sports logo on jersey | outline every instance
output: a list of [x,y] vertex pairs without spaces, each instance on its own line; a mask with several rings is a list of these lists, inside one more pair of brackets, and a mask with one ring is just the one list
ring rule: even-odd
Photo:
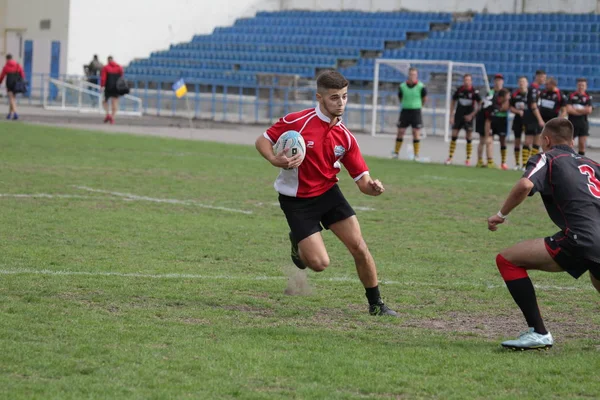
[[343,146],[338,145],[334,147],[334,153],[336,157],[341,157],[345,154],[346,150]]

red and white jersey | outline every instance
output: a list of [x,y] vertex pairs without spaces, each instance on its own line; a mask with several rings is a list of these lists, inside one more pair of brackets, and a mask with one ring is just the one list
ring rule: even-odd
[[263,134],[274,145],[281,135],[288,131],[293,130],[301,133],[306,145],[306,155],[302,163],[298,168],[290,170],[282,169],[274,184],[275,190],[283,195],[302,198],[309,198],[318,196],[324,193],[334,186],[338,180],[337,175],[341,169],[340,162],[347,169],[351,177],[356,181],[369,172],[355,137],[340,121],[330,128],[331,119],[324,115],[318,107],[289,114],[282,118]]

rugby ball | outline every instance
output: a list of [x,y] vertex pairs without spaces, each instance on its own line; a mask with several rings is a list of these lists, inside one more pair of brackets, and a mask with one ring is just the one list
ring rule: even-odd
[[279,154],[283,150],[287,149],[285,155],[289,158],[299,154],[301,155],[301,160],[304,160],[306,147],[304,140],[300,133],[290,130],[281,135],[278,140],[276,144],[272,147],[275,154]]

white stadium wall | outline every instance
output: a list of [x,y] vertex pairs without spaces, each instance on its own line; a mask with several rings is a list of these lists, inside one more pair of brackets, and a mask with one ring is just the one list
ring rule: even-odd
[[211,33],[215,27],[231,25],[237,18],[254,15],[256,11],[267,10],[279,10],[280,0],[233,0],[211,1],[189,0],[104,0],[100,3],[87,0],[71,0],[71,1],[68,73],[83,74],[83,64],[89,63],[94,54],[98,54],[104,63],[107,55],[113,55],[116,61],[124,65],[136,58],[147,57],[151,52],[168,48],[170,44],[192,40],[193,34],[202,34]]
[[437,11],[446,12],[468,12],[507,13],[534,12],[549,13],[553,12],[576,13],[593,13],[598,11],[599,5],[599,0],[512,0],[508,1],[488,0],[430,0],[426,1],[420,0],[281,0],[281,9],[300,9],[331,10],[350,9],[366,11],[392,11],[396,10],[423,11],[433,12]]
[[18,61],[24,62],[26,42],[33,50],[31,60],[33,71],[37,73],[49,73],[51,69],[51,56],[52,42],[60,42],[60,55],[55,61],[56,73],[66,73],[69,21],[69,0],[0,0],[0,33],[2,37],[0,44],[0,54],[3,56],[10,52]]

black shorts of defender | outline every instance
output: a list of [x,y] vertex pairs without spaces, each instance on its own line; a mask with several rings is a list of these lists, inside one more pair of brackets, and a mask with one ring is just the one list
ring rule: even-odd
[[467,132],[472,132],[474,128],[473,127],[473,119],[469,122],[468,122],[464,120],[464,116],[458,114],[455,118],[454,123],[452,126],[452,130],[464,130]]
[[547,251],[557,264],[564,270],[574,278],[577,279],[587,271],[598,280],[600,280],[600,263],[595,262],[581,257],[576,246],[572,244],[572,239],[567,236],[561,231],[553,236],[544,238]]
[[111,98],[118,98],[120,97],[119,93],[115,90],[106,90],[105,88],[104,97],[105,101],[107,101]]
[[526,130],[526,128],[523,122],[517,120],[513,120],[512,129],[514,139],[521,139],[523,135],[523,134]]
[[349,204],[337,184],[322,195],[311,198],[301,198],[279,195],[279,200],[280,206],[284,213],[295,241],[299,242],[304,239],[313,234],[322,231],[323,228],[328,229],[333,224],[354,216],[355,212]]
[[589,136],[589,124],[590,123],[587,122],[583,123],[575,123],[573,124],[574,130],[574,137],[582,137]]
[[423,126],[421,109],[403,109],[400,114],[399,120],[397,124],[397,127],[402,129],[406,128],[410,126],[414,129],[419,129]]

